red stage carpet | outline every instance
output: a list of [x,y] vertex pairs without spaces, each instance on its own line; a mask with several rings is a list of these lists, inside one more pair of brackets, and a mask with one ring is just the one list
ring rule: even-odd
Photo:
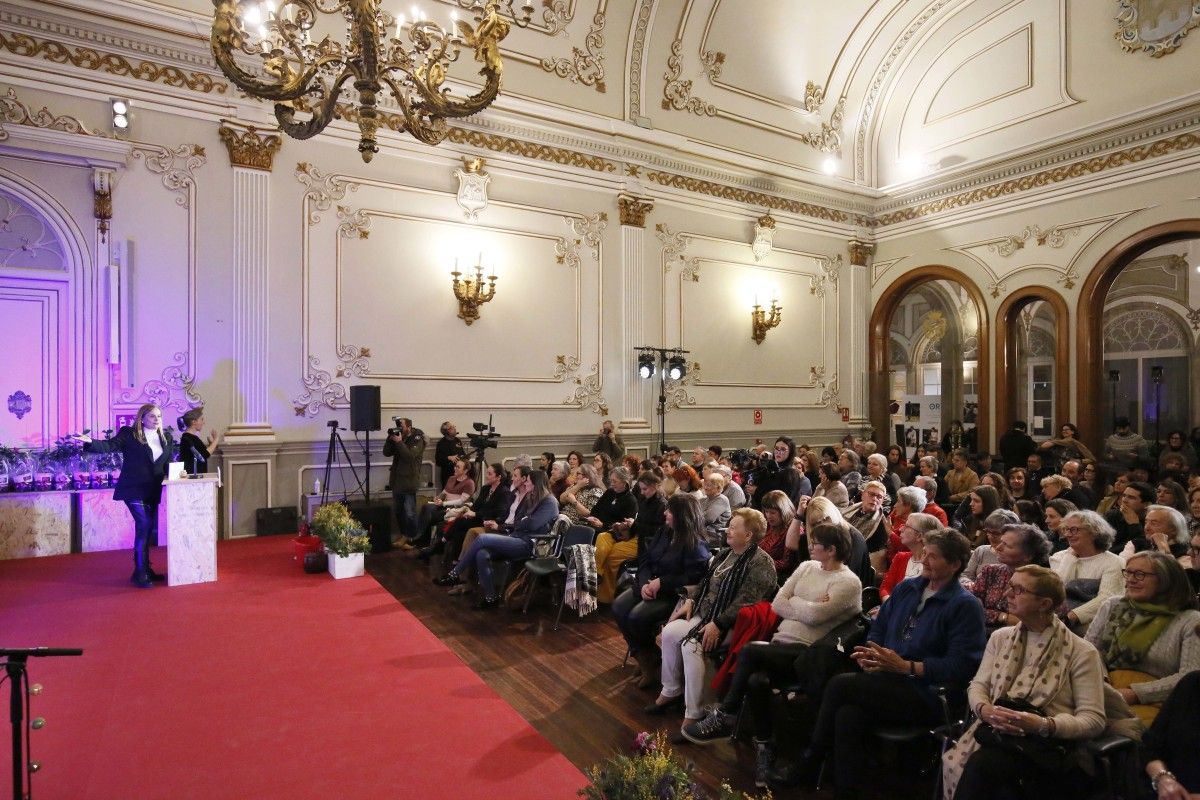
[[[83,647],[82,658],[31,659],[31,681],[46,687],[33,701],[33,715],[46,717],[46,728],[32,733],[33,757],[44,764],[34,783],[36,800],[164,800],[245,798],[572,798],[585,777],[369,576],[335,582],[326,575],[306,575],[292,560],[287,536],[220,543],[218,583],[142,590],[130,586],[131,557],[125,551],[0,562],[0,647]],[[0,763],[7,764],[10,741],[5,720]],[[11,780],[7,767],[0,767],[1,788]],[[157,553],[154,564],[165,565],[165,553]]]

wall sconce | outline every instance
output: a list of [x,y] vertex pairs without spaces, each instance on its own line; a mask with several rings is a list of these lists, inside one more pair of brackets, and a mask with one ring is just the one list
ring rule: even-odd
[[752,315],[752,337],[756,344],[761,344],[765,337],[768,330],[776,327],[780,324],[782,307],[773,297],[769,311],[765,311],[756,301],[753,306]]
[[484,288],[484,280],[481,255],[475,269],[475,278],[460,279],[462,274],[458,269],[457,258],[455,262],[455,269],[452,273],[452,288],[459,305],[458,317],[469,326],[479,318],[479,307],[488,302],[495,296],[495,284],[498,277],[494,274],[487,276],[488,285]]

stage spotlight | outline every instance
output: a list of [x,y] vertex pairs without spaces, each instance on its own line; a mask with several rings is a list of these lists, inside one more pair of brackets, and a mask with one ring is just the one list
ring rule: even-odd
[[683,356],[679,354],[675,354],[668,359],[667,376],[672,380],[679,380],[685,376],[687,369],[686,362]]
[[655,367],[654,354],[649,352],[642,352],[638,354],[638,374],[641,379],[649,379],[653,377],[655,373]]

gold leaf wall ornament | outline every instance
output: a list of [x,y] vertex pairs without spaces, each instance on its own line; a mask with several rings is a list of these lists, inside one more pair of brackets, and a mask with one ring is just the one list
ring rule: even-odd
[[639,0],[635,18],[630,63],[628,70],[629,112],[629,120],[636,122],[642,117],[643,64],[646,56],[647,35],[650,21],[656,0]]
[[253,126],[247,126],[242,130],[237,130],[228,123],[224,121],[218,129],[219,138],[226,146],[232,166],[256,169],[271,172],[273,168],[273,160],[282,143],[281,137],[277,134],[269,132],[261,132]]
[[698,281],[698,267],[695,263],[697,259],[693,257],[689,259],[686,254],[686,250],[693,238],[682,232],[672,233],[667,225],[660,223],[655,226],[656,237],[662,244],[661,256],[664,270],[664,274],[669,274],[676,262],[682,263],[684,269],[694,280]]
[[573,18],[569,9],[567,0],[543,0],[544,9],[541,18],[548,28],[547,35],[554,36],[564,31],[567,25]]
[[948,331],[949,327],[948,321],[942,312],[934,310],[927,313],[922,321],[922,328],[923,334],[933,342],[940,342],[944,337]]
[[1037,225],[1032,225],[1024,228],[1019,234],[1005,237],[995,242],[988,244],[987,248],[1003,257],[1009,257],[1017,251],[1025,247],[1025,243],[1031,240],[1038,246],[1045,246],[1058,249],[1065,246],[1067,239],[1079,234],[1079,226],[1066,227],[1055,226],[1045,231]]
[[671,43],[671,53],[667,60],[668,71],[664,75],[664,97],[661,105],[664,110],[686,111],[702,116],[716,116],[718,111],[715,105],[692,95],[693,81],[682,79],[682,40],[677,39]]
[[227,83],[213,79],[209,74],[193,71],[188,72],[176,67],[143,60],[131,61],[120,55],[100,52],[90,48],[70,46],[56,41],[39,39],[25,34],[0,31],[0,48],[19,56],[43,59],[52,63],[64,65],[69,64],[78,68],[196,91],[207,94],[212,93],[225,94],[229,88]]
[[653,209],[654,201],[646,198],[641,198],[631,195],[618,195],[618,203],[620,224],[641,228],[645,228],[645,220],[648,213]]
[[173,149],[161,146],[136,145],[132,153],[135,159],[144,159],[147,167],[152,173],[161,175],[164,187],[177,193],[176,204],[186,209],[190,208],[191,198],[196,186],[194,171],[207,162],[205,148],[196,144],[183,144]]
[[193,407],[204,405],[203,397],[196,391],[194,376],[187,371],[188,356],[187,352],[176,352],[172,359],[172,363],[162,370],[159,378],[146,382],[140,391],[126,390],[119,392],[117,402],[121,404],[140,405],[146,403],[156,403],[161,409],[174,408],[181,414]]
[[822,123],[819,131],[803,133],[799,137],[802,142],[822,152],[831,152],[841,157],[842,135],[846,97],[842,96],[838,101],[828,123]]
[[824,88],[816,84],[811,80],[806,83],[804,102],[804,107],[807,112],[816,114],[819,113],[825,97],[825,93]]
[[606,17],[603,12],[597,12],[593,18],[593,22],[584,39],[584,49],[572,46],[572,57],[545,58],[540,61],[541,69],[585,86],[592,86],[600,93],[606,93],[605,72],[603,58],[604,39],[603,34]]
[[677,381],[668,378],[664,380],[664,393],[666,398],[665,411],[677,410],[686,406],[693,406],[697,403],[696,398],[689,394],[688,389],[692,387],[697,383],[701,373],[700,364],[693,361],[688,367],[685,375]]
[[341,238],[351,239],[356,238],[364,240],[369,238],[372,219],[363,209],[351,209],[345,206],[339,205],[336,210],[339,221],[338,232]]
[[336,377],[366,377],[369,373],[369,359],[371,355],[370,347],[361,347],[347,344],[337,346],[337,356],[340,362],[336,372]]
[[774,235],[777,227],[776,221],[769,213],[757,218],[754,235],[751,245],[752,251],[756,261],[760,261],[765,258],[772,252]]
[[505,153],[542,161],[600,172],[613,173],[617,172],[617,164],[602,157],[538,143],[520,140],[498,135],[469,130],[451,126],[446,139],[453,143]]
[[[602,395],[602,383],[598,364],[591,364],[589,375],[583,376],[578,375],[579,363],[577,359],[572,358],[570,363],[574,364],[569,371],[571,380],[576,386],[572,394],[563,400],[561,404],[591,411],[606,417],[610,411],[606,400]],[[565,377],[568,372],[562,373]]]
[[1073,288],[1080,276],[1074,263],[1072,263],[1067,268],[1065,272],[1056,278],[1056,282],[1061,284],[1068,290]]
[[867,267],[875,249],[875,244],[855,239],[848,242],[848,248],[851,266]]
[[320,211],[327,211],[335,200],[343,199],[347,191],[357,191],[358,185],[333,175],[327,175],[307,162],[299,162],[293,175],[307,188],[303,200],[312,202],[312,207],[308,214],[309,225],[316,225],[320,220]]
[[1200,330],[1200,307],[1188,309],[1187,318],[1194,331]]
[[836,372],[826,380],[826,367],[822,365],[812,365],[810,369],[810,378],[814,387],[822,390],[816,404],[820,406],[836,408],[840,406],[840,399],[838,389],[838,376]]
[[[1195,0],[1160,0],[1150,3],[1133,0],[1117,0],[1117,29],[1114,35],[1125,52],[1141,51],[1157,59],[1175,51],[1192,29],[1200,25],[1200,3]],[[1143,38],[1142,31],[1160,31],[1158,36],[1149,39]],[[1144,19],[1143,15],[1155,15],[1153,19]],[[1173,15],[1175,20],[1170,20],[1168,15]]]
[[844,264],[843,255],[839,254],[833,257],[823,257],[819,259],[818,264],[819,272],[810,278],[810,293],[821,298],[825,297],[827,285],[836,293],[841,268]]
[[819,219],[870,227],[872,223],[872,217],[860,215],[746,189],[667,172],[649,171],[645,177],[653,183],[720,198]]
[[307,360],[308,366],[307,374],[301,378],[306,392],[292,400],[296,417],[315,417],[323,407],[334,409],[348,397],[348,391],[345,385],[334,381],[332,375],[327,371],[320,369],[320,358],[310,355]]
[[5,96],[0,97],[0,118],[3,122],[23,125],[73,134],[97,136],[104,138],[112,138],[107,134],[90,130],[78,119],[67,115],[55,115],[46,107],[35,113],[19,100],[14,90],[10,86]]
[[701,62],[705,73],[711,83],[715,83],[719,79],[727,56],[725,53],[718,51],[702,51],[701,56]]

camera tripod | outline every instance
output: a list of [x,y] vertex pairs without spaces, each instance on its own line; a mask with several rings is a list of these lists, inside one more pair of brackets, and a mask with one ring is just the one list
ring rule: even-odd
[[[326,458],[320,503],[324,505],[328,502],[331,472],[334,466],[338,465],[339,469],[337,452],[339,448],[344,456],[359,489],[364,490],[363,480],[359,478],[357,470],[340,434],[337,420],[327,423],[331,430]],[[370,483],[370,465],[369,432],[365,448],[366,458],[366,480],[365,495],[367,503],[370,503],[369,487]],[[342,485],[342,503],[348,502],[348,494],[344,479]]]
[[[0,649],[0,658],[7,659],[3,667],[10,685],[10,718],[12,729],[12,780],[14,800],[32,800],[32,773],[36,768],[29,760],[29,745],[24,724],[29,692],[27,662],[29,657],[82,656],[82,649],[37,647]],[[29,791],[25,792],[25,781],[27,774],[30,779]]]

